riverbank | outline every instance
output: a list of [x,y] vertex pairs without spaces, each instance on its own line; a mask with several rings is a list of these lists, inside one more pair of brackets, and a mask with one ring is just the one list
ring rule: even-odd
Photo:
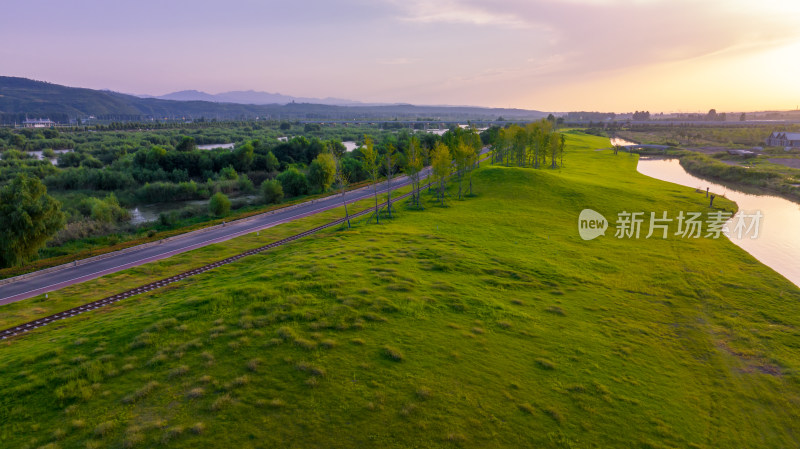
[[[757,151],[752,148],[763,145],[763,138],[769,134],[768,128],[747,126],[741,128],[689,127],[657,127],[650,129],[646,127],[639,131],[625,130],[615,132],[619,138],[634,142],[649,144],[668,144],[674,147],[665,151],[657,150],[634,150],[637,154],[680,158],[683,168],[692,175],[710,179],[730,188],[756,194],[771,194],[800,203],[800,156],[796,151],[786,152],[782,149],[767,148]],[[727,149],[754,151],[754,155],[747,157],[728,154]]]
[[666,159],[658,157],[645,157],[638,160],[637,171],[653,178],[697,189],[702,193],[707,189],[737,203],[740,212],[748,217],[744,222],[750,223],[754,214],[759,214],[757,238],[752,235],[740,235],[737,231],[738,219],[731,219],[728,224],[729,239],[735,244],[800,287],[800,267],[797,263],[800,258],[800,235],[797,231],[800,227],[800,208],[797,203],[771,194],[750,193],[728,187],[703,178],[694,177],[682,167],[678,159]]
[[675,155],[679,157],[681,166],[689,173],[696,176],[710,179],[732,188],[750,193],[777,195],[800,204],[800,170],[789,167],[781,168],[764,164],[752,163],[748,166],[736,165],[724,162],[719,159],[703,154],[687,151]]

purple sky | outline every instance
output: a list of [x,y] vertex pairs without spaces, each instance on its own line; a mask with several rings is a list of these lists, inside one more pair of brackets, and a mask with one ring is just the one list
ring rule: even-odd
[[99,1],[95,0],[47,1],[7,3],[0,18],[0,74],[27,77],[67,85],[157,95],[191,88],[211,93],[252,89],[298,96],[335,97],[374,102],[406,102],[420,104],[461,104],[563,111],[576,109],[678,111],[793,109],[800,101],[800,0],[531,0],[451,0],[429,1],[407,0],[188,1],[178,0]]

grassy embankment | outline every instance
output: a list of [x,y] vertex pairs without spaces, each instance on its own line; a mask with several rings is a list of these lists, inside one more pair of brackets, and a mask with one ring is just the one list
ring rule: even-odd
[[[577,235],[577,214],[584,208],[595,209],[613,221],[617,212],[707,210],[705,197],[685,188],[649,179],[635,172],[635,157],[592,151],[608,141],[570,134],[567,167],[559,171],[490,167],[475,174],[477,197],[420,212],[403,211],[389,224],[328,232],[194,277],[170,289],[130,300],[35,332],[0,346],[1,445],[13,447],[147,447],[164,443],[174,447],[652,447],[796,447],[800,397],[798,339],[800,290],[725,239],[614,239],[613,233],[585,243]],[[718,205],[730,209],[733,204],[721,198]]]
[[[698,153],[689,153],[680,158],[681,165],[688,173],[720,182],[732,188],[746,192],[771,194],[780,196],[796,202],[800,202],[800,170],[783,165],[770,162],[769,158],[776,158],[776,155],[761,155],[757,157],[744,159],[740,157],[726,155],[722,157],[711,157]],[[723,157],[728,163],[720,161]]]

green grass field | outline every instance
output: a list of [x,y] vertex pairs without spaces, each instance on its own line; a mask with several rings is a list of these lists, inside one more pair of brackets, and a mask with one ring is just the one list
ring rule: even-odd
[[[800,446],[799,289],[725,239],[615,239],[612,225],[620,211],[707,211],[706,198],[690,189],[644,177],[635,171],[636,157],[593,149],[608,146],[608,140],[570,133],[563,171],[484,167],[475,174],[476,196],[441,207],[430,205],[425,211],[399,210],[396,219],[379,226],[362,224],[351,230],[332,230],[183,281],[165,290],[133,298],[0,344],[0,447],[475,447],[759,448]],[[585,242],[578,237],[577,216],[584,207],[599,211],[613,222],[605,237]],[[719,197],[715,205],[732,211],[736,205]],[[131,272],[129,282],[148,275]]]

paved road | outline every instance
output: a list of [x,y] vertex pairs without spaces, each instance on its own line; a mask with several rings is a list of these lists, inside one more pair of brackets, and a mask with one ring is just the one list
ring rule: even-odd
[[[129,250],[120,254],[99,260],[80,262],[75,266],[53,272],[36,275],[15,282],[0,286],[0,305],[11,303],[56,290],[70,285],[87,281],[105,275],[168,257],[208,245],[225,241],[239,236],[275,226],[324,211],[342,206],[342,195],[334,195],[312,203],[304,203],[287,211],[283,211],[267,215],[260,215],[248,220],[234,221],[200,233],[174,237],[158,245]],[[375,195],[371,186],[345,193],[345,200],[349,203],[368,198]],[[411,184],[406,176],[394,178],[391,185],[392,190]],[[387,192],[386,183],[379,184],[378,194]],[[430,168],[425,168],[420,176],[424,177],[429,173]],[[483,154],[489,150],[484,147]]]

